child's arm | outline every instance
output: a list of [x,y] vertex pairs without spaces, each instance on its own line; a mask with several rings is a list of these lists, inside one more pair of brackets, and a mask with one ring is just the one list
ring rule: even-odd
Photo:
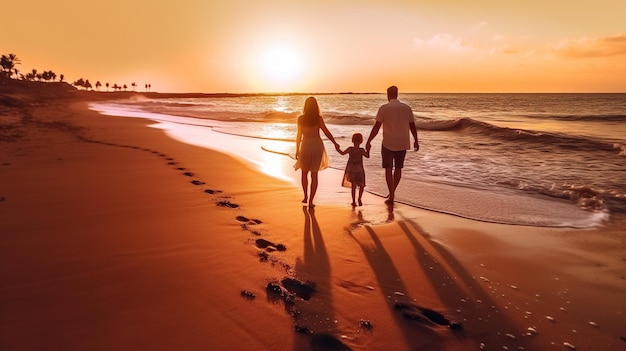
[[344,150],[343,151],[338,148],[337,149],[338,152],[342,155],[344,155],[348,153],[351,148],[352,147],[349,147]]
[[370,148],[365,149],[361,148],[363,156],[367,158],[371,157],[370,156]]

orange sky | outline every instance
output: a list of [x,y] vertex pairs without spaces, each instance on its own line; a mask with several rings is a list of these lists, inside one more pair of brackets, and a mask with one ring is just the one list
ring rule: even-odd
[[84,77],[92,82],[144,85],[150,83],[154,92],[382,92],[390,84],[397,84],[403,92],[626,92],[626,0],[575,1],[547,0],[504,1],[500,0],[322,0],[308,1],[286,0],[233,0],[223,1],[193,0],[20,0],[3,3],[0,54],[15,53],[23,61],[16,67],[22,72],[51,70],[71,81]]

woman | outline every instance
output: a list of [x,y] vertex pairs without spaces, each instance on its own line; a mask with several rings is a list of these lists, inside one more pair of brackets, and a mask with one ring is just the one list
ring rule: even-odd
[[[339,146],[326,126],[320,113],[317,101],[314,97],[308,97],[304,105],[303,114],[298,117],[297,124],[296,151],[296,169],[301,168],[301,180],[304,197],[301,203],[308,203],[310,209],[314,208],[314,198],[318,185],[318,171],[325,169],[329,167],[329,162],[323,142],[318,131],[321,129],[330,141],[334,144],[336,149],[339,150]],[[310,193],[308,187],[308,174],[311,173],[311,178]]]

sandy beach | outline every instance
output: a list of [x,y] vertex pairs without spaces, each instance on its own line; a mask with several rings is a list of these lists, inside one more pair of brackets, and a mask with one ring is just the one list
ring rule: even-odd
[[122,94],[25,92],[0,91],[0,350],[522,350],[622,350],[626,349],[626,218],[614,218],[603,227],[583,230],[514,226],[480,222],[396,204],[391,211],[380,198],[366,193],[363,207],[351,208],[348,190],[339,187],[338,173],[322,171],[319,197],[314,211],[302,206],[299,183],[269,176],[246,162],[219,152],[175,141],[146,120],[104,116],[87,108],[88,101],[121,97]]

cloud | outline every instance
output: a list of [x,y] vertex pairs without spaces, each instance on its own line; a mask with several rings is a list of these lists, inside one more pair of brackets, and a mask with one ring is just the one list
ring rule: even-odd
[[433,49],[453,51],[462,51],[472,49],[472,47],[465,39],[458,37],[453,37],[452,35],[445,33],[440,33],[427,40],[424,40],[419,38],[415,38],[414,42],[417,48],[422,49]]
[[555,48],[556,52],[562,56],[574,58],[585,58],[604,57],[622,55],[626,55],[626,35],[617,35],[619,36],[614,36],[594,38],[585,38],[562,40]]
[[520,54],[521,52],[520,50],[513,48],[508,45],[506,45],[502,47],[494,47],[490,49],[489,50],[489,55],[493,56],[503,54],[507,55],[511,55]]

